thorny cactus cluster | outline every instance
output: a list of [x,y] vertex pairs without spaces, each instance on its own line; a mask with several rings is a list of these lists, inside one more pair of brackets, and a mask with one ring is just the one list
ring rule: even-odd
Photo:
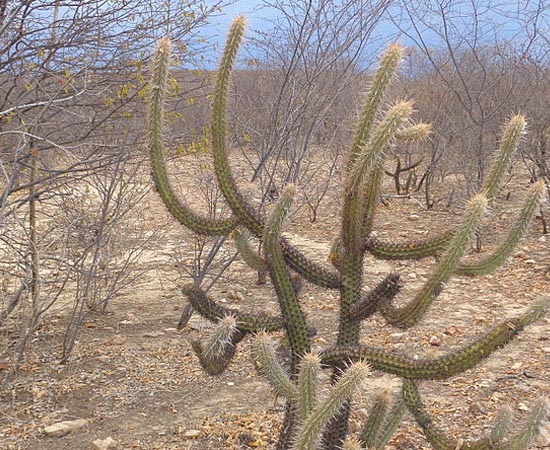
[[[330,252],[331,269],[311,261],[281,235],[281,228],[295,192],[293,185],[286,187],[270,217],[262,217],[238,190],[228,160],[225,113],[230,76],[244,32],[245,20],[239,17],[232,24],[218,73],[213,104],[212,131],[213,160],[216,176],[232,216],[222,220],[212,220],[194,213],[176,197],[167,176],[162,139],[163,115],[170,61],[170,41],[166,38],[159,41],[155,57],[151,84],[150,149],[154,180],[159,194],[170,213],[185,226],[199,234],[215,236],[232,234],[244,261],[257,271],[268,270],[280,307],[279,317],[265,313],[246,314],[220,305],[196,285],[183,290],[196,312],[217,324],[207,343],[194,342],[194,349],[208,374],[219,374],[228,366],[239,343],[247,335],[254,335],[253,355],[257,364],[276,391],[287,399],[285,418],[278,444],[278,449],[382,449],[395,431],[405,410],[409,411],[433,447],[439,450],[468,449],[521,449],[527,447],[540,429],[548,412],[545,400],[537,401],[522,426],[515,425],[507,410],[499,415],[488,437],[471,442],[454,441],[437,429],[422,403],[418,385],[423,380],[445,379],[470,369],[510,340],[545,312],[549,301],[537,303],[526,313],[505,321],[468,346],[436,358],[414,359],[404,353],[360,344],[360,325],[376,313],[381,314],[389,326],[407,329],[416,324],[435,301],[449,279],[454,276],[477,276],[489,273],[504,262],[526,230],[544,192],[542,181],[533,185],[516,220],[501,246],[492,254],[479,262],[467,263],[462,260],[471,237],[498,189],[502,177],[524,131],[525,119],[517,114],[505,126],[491,171],[482,189],[468,203],[461,223],[448,231],[425,241],[400,243],[385,242],[374,237],[373,224],[387,151],[395,140],[414,141],[425,138],[430,132],[430,125],[411,122],[412,103],[403,100],[385,109],[383,99],[399,66],[403,50],[399,45],[390,45],[382,57],[365,100],[345,170],[345,180],[341,231]],[[299,291],[301,278],[318,286],[339,291],[339,329],[336,343],[320,352],[312,352],[308,325]],[[365,252],[385,260],[414,260],[431,256],[437,259],[437,265],[416,295],[404,306],[395,306],[392,301],[401,289],[400,275],[390,273],[376,286],[366,289],[362,280]],[[402,388],[393,399],[386,394],[376,397],[363,429],[357,436],[350,436],[348,429],[351,395],[365,382],[371,368],[402,378]],[[285,331],[291,351],[288,367],[278,360],[270,332]],[[332,386],[327,395],[319,395],[319,375],[324,368],[332,371]],[[256,254],[246,237],[248,233],[263,241],[263,255]]]

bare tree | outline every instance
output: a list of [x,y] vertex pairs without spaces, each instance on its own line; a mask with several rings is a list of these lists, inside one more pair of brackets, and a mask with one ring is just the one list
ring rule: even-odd
[[[179,46],[179,54],[191,59],[206,46],[196,35],[196,29],[224,2],[178,1],[122,2],[107,0],[75,1],[71,0],[31,1],[21,2],[0,2],[0,161],[2,180],[0,184],[0,231],[3,279],[0,317],[4,325],[13,315],[17,332],[11,335],[6,350],[15,353],[20,361],[29,338],[53,306],[66,303],[65,293],[69,287],[77,292],[70,316],[64,346],[66,354],[70,351],[80,324],[90,309],[105,307],[114,293],[132,280],[130,267],[139,253],[135,245],[127,247],[124,255],[112,250],[119,248],[117,228],[128,226],[128,212],[138,207],[146,189],[138,183],[143,176],[143,154],[139,151],[144,137],[142,131],[148,51],[158,36],[169,34]],[[84,198],[88,201],[87,210],[79,209]],[[22,300],[31,296],[30,310]],[[79,233],[87,235],[85,240],[74,239]]]
[[[544,2],[540,0],[527,0],[519,9],[516,2],[465,0],[457,1],[427,0],[420,2],[400,2],[392,11],[392,19],[406,38],[410,40],[421,53],[423,67],[429,66],[432,70],[420,72],[422,76],[431,78],[430,88],[444,87],[443,96],[448,97],[445,102],[453,111],[453,122],[444,116],[445,127],[434,126],[446,142],[447,152],[470,157],[465,161],[463,157],[460,166],[465,168],[465,176],[478,186],[485,176],[487,149],[493,148],[503,114],[517,106],[514,96],[516,89],[514,71],[518,64],[532,51],[537,35],[540,20],[544,10]],[[443,101],[441,97],[435,107],[439,108]],[[468,159],[475,163],[473,167],[468,167]],[[451,116],[450,110],[444,114]]]

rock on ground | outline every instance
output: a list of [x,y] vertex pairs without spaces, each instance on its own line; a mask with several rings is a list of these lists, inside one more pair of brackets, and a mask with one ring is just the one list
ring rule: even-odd
[[79,420],[65,421],[56,423],[49,426],[45,427],[44,431],[46,435],[53,437],[61,437],[66,435],[81,428],[90,422],[86,419],[77,419]]

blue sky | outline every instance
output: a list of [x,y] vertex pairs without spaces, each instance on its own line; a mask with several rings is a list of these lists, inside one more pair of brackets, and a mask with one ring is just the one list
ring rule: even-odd
[[264,8],[257,7],[261,3],[257,0],[238,0],[232,4],[223,8],[221,13],[214,16],[209,19],[209,25],[204,30],[219,43],[223,43],[231,22],[237,15],[242,15],[246,17],[248,22],[248,31],[260,28],[268,27],[268,19],[274,17],[274,12]]

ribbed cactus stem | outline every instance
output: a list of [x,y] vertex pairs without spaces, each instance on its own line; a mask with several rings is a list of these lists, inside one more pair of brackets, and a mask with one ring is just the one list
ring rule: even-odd
[[368,416],[360,435],[360,441],[364,447],[370,449],[375,447],[376,439],[380,431],[382,425],[384,421],[391,397],[390,390],[385,390],[377,394],[372,405]]
[[514,152],[518,146],[522,136],[525,131],[526,121],[524,115],[515,115],[509,120],[504,129],[499,148],[492,166],[491,171],[483,187],[483,192],[489,200],[493,199],[497,192],[505,172],[508,166]]
[[[226,44],[218,72],[215,90],[212,121],[212,136],[214,167],[220,188],[228,204],[241,223],[255,236],[261,238],[264,232],[264,220],[258,216],[239,191],[233,177],[228,158],[226,142],[226,124],[225,113],[227,101],[227,95],[231,72],[236,59],[236,55],[244,34],[245,22],[244,18],[238,17],[233,21]],[[284,239],[280,239],[280,244],[285,257],[292,268],[310,281],[322,287],[339,288],[341,283],[338,275],[312,262]]]
[[513,411],[509,405],[505,405],[502,409],[497,412],[497,415],[493,423],[490,434],[489,439],[491,443],[495,444],[503,440],[513,427],[514,419]]
[[385,52],[381,57],[379,67],[375,74],[366,99],[364,103],[360,119],[358,124],[347,167],[350,173],[355,166],[356,160],[362,150],[363,146],[370,140],[370,133],[381,103],[387,90],[397,71],[403,56],[403,47],[398,44],[390,44]]
[[239,47],[243,39],[246,22],[243,17],[237,17],[232,22],[218,70],[214,98],[212,116],[212,141],[215,171],[221,191],[233,212],[247,228],[257,235],[262,233],[262,225],[255,216],[251,206],[246,201],[243,195],[238,190],[228,160],[226,140],[226,109],[229,83]]
[[157,190],[168,211],[182,224],[197,233],[205,235],[224,235],[237,225],[237,219],[233,217],[223,220],[213,220],[197,215],[178,199],[169,181],[165,162],[162,135],[164,120],[164,106],[169,75],[171,44],[169,38],[163,38],[158,41],[157,48],[153,61],[152,72],[152,79],[150,83],[150,93],[149,116],[148,115],[150,157],[152,168],[152,175]]
[[[403,397],[416,422],[420,425],[425,436],[432,446],[437,450],[455,450],[458,448],[465,450],[522,450],[527,448],[539,431],[548,412],[546,400],[541,400],[537,401],[527,419],[517,432],[504,441],[500,440],[494,441],[495,433],[492,431],[489,437],[484,437],[474,441],[456,440],[450,438],[441,431],[436,428],[431,417],[427,413],[422,403],[418,389],[412,380],[405,380],[403,386]],[[498,435],[504,434],[499,431]]]
[[310,351],[310,344],[305,317],[297,298],[291,275],[286,265],[280,244],[280,235],[282,223],[296,192],[295,185],[288,185],[281,195],[266,225],[263,241],[264,245],[264,255],[268,265],[271,279],[276,291],[281,311],[285,322],[285,326],[292,354],[292,370],[294,374],[301,356]]
[[479,194],[471,199],[466,210],[463,223],[455,233],[449,244],[447,249],[435,269],[414,299],[405,307],[394,309],[389,306],[382,305],[381,312],[389,322],[397,326],[404,327],[410,327],[419,321],[434,301],[439,293],[443,284],[449,279],[457,267],[464,253],[473,234],[487,207],[487,198],[483,195]]
[[360,189],[360,198],[361,208],[360,217],[361,223],[356,224],[362,237],[367,237],[371,233],[379,195],[379,191],[384,173],[384,165],[390,144],[395,141],[396,135],[413,112],[412,101],[402,101],[393,106],[374,130],[372,138],[368,145],[368,149],[360,156],[353,175],[353,181]]
[[262,374],[268,381],[276,392],[280,395],[288,399],[294,399],[298,397],[298,391],[296,387],[290,379],[289,375],[277,359],[275,346],[271,337],[266,333],[258,333],[253,342],[252,351],[253,358],[259,365],[259,369]]
[[388,442],[394,434],[401,420],[406,409],[406,406],[400,394],[386,415],[384,422],[376,439],[375,448],[378,450],[385,449]]
[[502,448],[506,450],[519,450],[526,449],[531,443],[544,425],[548,424],[548,422],[550,411],[550,406],[547,399],[539,399],[532,408],[531,412],[521,430],[504,444]]
[[494,328],[481,338],[463,348],[438,358],[417,360],[383,348],[377,347],[357,345],[349,346],[339,346],[322,352],[321,357],[324,364],[337,366],[346,360],[363,360],[368,362],[376,369],[410,379],[444,379],[468,370],[476,365],[500,347],[508,343],[523,329],[546,313],[550,302],[550,297],[543,297],[540,301],[524,314],[504,322]]
[[218,304],[213,300],[201,289],[193,285],[189,285],[182,288],[182,293],[187,296],[194,310],[210,321],[216,322],[226,316],[231,315],[237,317],[237,326],[240,331],[247,332],[257,332],[261,330],[268,331],[278,331],[282,329],[284,325],[283,317],[277,316],[273,316],[263,313],[249,314],[241,312],[235,309],[225,307]]
[[244,234],[243,231],[237,228],[231,234],[231,236],[235,242],[235,246],[240,255],[245,263],[252,269],[261,273],[266,272],[267,270],[267,264],[263,258],[254,250],[250,244],[250,242]]
[[472,263],[463,263],[458,266],[456,273],[460,275],[475,276],[485,275],[502,265],[509,256],[510,256],[517,244],[527,231],[530,223],[536,212],[545,194],[545,184],[543,180],[539,180],[531,189],[525,202],[516,220],[508,234],[500,246],[489,256],[479,261]]
[[297,191],[295,184],[289,184],[284,189],[269,219],[269,223],[264,233],[264,240],[276,235],[280,234],[282,223],[290,208]]
[[298,372],[297,389],[298,392],[297,399],[298,419],[305,420],[317,404],[317,393],[319,390],[319,384],[318,375],[320,371],[320,356],[316,353],[310,352],[303,356],[302,361],[301,359]]
[[396,260],[419,259],[431,256],[437,256],[444,252],[453,236],[456,231],[452,230],[440,235],[424,240],[405,242],[386,242],[374,237],[369,237],[366,242],[366,247],[367,251],[377,258],[387,260]]
[[456,230],[451,230],[434,237],[421,241],[399,242],[386,242],[372,236],[366,240],[365,245],[368,252],[377,258],[381,259],[392,260],[417,259],[425,258],[429,256],[437,256],[444,252],[453,236]]
[[413,111],[413,106],[411,101],[400,101],[388,110],[382,119],[375,128],[371,140],[362,147],[352,172],[349,189],[350,191],[361,184],[366,175],[371,173],[382,165],[390,143],[393,141],[405,122],[409,119]]
[[[213,332],[209,337],[206,350],[199,341],[192,341],[191,344],[194,351],[199,359],[201,365],[209,375],[218,375],[223,373],[232,359],[235,353],[237,344],[242,340],[246,334],[236,329],[231,323],[228,332],[227,324],[218,323]],[[227,330],[220,331],[224,326]]]
[[231,315],[224,317],[215,324],[210,331],[207,341],[207,343],[203,350],[203,356],[209,359],[213,359],[217,358],[224,353],[227,345],[231,343],[233,337],[237,331],[237,322],[235,317]]
[[296,442],[293,448],[295,450],[315,450],[320,441],[322,431],[328,423],[338,412],[346,402],[350,399],[353,394],[365,381],[370,372],[370,366],[363,362],[358,362],[351,365],[344,373],[333,387],[325,399],[321,401],[318,407],[314,409],[311,413],[304,421],[299,428],[297,434]]
[[373,289],[367,293],[363,293],[359,301],[352,306],[349,313],[349,321],[353,323],[358,323],[369,317],[377,310],[379,305],[384,302],[389,303],[397,294],[401,288],[399,275],[395,274],[390,274]]
[[404,128],[396,134],[396,140],[406,143],[413,143],[422,142],[426,140],[431,135],[432,131],[432,125],[424,122],[420,122],[408,126]]

